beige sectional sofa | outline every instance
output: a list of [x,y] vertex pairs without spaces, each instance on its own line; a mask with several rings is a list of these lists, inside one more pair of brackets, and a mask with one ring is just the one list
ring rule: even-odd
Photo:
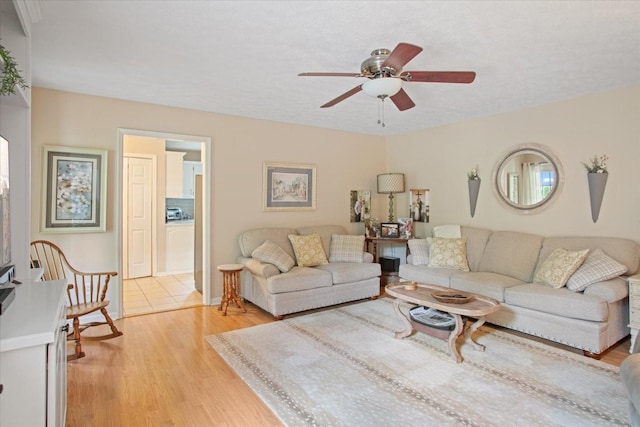
[[[277,320],[288,314],[340,303],[379,296],[381,268],[379,264],[373,262],[373,256],[364,251],[364,236],[349,236],[344,227],[336,225],[327,225],[296,228],[262,228],[245,231],[238,237],[241,254],[237,261],[245,267],[241,275],[241,293],[244,298],[274,315]],[[290,236],[319,236],[327,264],[308,266],[303,264],[291,241]],[[266,246],[280,253],[276,256],[269,252],[266,256],[263,250]],[[346,249],[336,242],[349,242],[352,246]],[[278,248],[284,251],[285,255]]]
[[[462,238],[466,239],[466,256],[469,270],[431,266],[433,260],[425,260],[424,253],[418,263],[415,259],[418,251],[407,258],[407,263],[400,266],[399,275],[402,280],[430,283],[487,296],[502,302],[501,310],[487,317],[488,322],[578,348],[594,355],[599,354],[629,334],[628,285],[624,277],[636,273],[640,263],[640,245],[635,241],[619,238],[591,237],[549,237],[509,231],[498,231],[462,226],[461,231]],[[583,251],[588,248],[590,254],[600,249],[624,270],[624,275],[588,285],[583,291],[572,291],[563,286],[558,288],[546,284],[534,283],[534,278],[553,252],[558,248],[570,251]],[[415,240],[411,245],[416,249],[419,242]],[[427,253],[431,250],[426,241]]]

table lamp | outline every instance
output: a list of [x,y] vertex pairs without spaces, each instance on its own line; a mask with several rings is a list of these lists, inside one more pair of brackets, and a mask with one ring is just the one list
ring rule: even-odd
[[393,222],[394,218],[393,211],[393,203],[394,193],[401,193],[405,191],[404,184],[404,173],[387,173],[377,175],[377,192],[380,194],[389,194],[389,222]]

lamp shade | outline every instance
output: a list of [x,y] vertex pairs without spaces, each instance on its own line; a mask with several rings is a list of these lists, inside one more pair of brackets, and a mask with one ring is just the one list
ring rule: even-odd
[[380,77],[378,78],[369,80],[362,84],[362,88],[363,92],[370,96],[376,97],[385,96],[392,96],[399,92],[401,88],[402,84],[402,80],[400,78],[386,77]]
[[386,174],[381,174],[377,175],[377,192],[381,194],[385,194],[400,193],[405,191],[404,184],[404,173],[388,173]]

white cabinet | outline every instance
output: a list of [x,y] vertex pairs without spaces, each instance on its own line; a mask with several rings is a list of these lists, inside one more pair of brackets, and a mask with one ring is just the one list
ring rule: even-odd
[[0,398],[0,426],[64,426],[66,415],[66,306],[66,283],[61,280],[45,282],[26,282],[16,287],[15,299],[2,316],[0,323],[0,383],[4,386]]
[[195,198],[195,176],[202,174],[202,163],[194,161],[183,161],[183,198]]
[[165,198],[183,198],[183,158],[186,153],[184,152],[177,152],[167,151],[165,154],[166,163],[165,178]]
[[636,275],[629,278],[629,299],[630,321],[629,326],[631,329],[631,339],[630,352],[632,352],[636,340],[638,336],[638,332],[640,329],[640,275]]
[[194,221],[188,223],[172,224],[167,224],[165,228],[166,232],[166,272],[171,273],[188,272],[194,270]]

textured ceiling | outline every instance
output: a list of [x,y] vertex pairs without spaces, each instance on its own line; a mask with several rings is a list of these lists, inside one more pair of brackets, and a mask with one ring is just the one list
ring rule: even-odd
[[[405,1],[65,1],[41,0],[42,19],[33,26],[33,86],[207,111],[211,112],[378,135],[398,134],[631,85],[640,84],[640,1]],[[296,74],[307,71],[358,72],[362,61],[376,48],[393,48],[400,42],[416,43],[425,50],[405,66],[404,70],[469,70],[478,73],[473,84],[406,83],[402,85],[417,106],[401,113],[388,101],[385,107],[385,129],[377,125],[378,100],[360,93],[327,110],[318,107],[365,80],[345,77],[300,77]]]

